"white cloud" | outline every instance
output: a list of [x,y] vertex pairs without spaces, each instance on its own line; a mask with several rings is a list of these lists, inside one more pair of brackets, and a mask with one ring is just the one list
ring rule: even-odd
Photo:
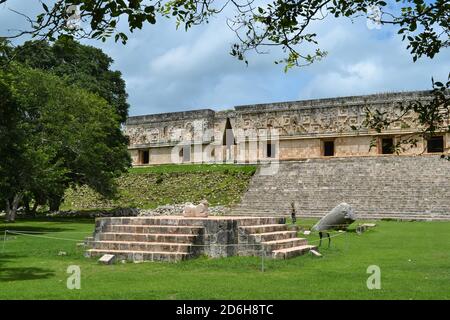
[[[230,46],[236,39],[232,31],[227,28],[224,17],[212,20],[210,24],[195,27],[187,32],[175,29],[174,22],[161,19],[156,25],[149,25],[129,35],[130,40],[126,46],[109,41],[105,43],[90,41],[85,42],[100,47],[115,60],[114,68],[122,71],[128,89],[131,115],[184,110],[208,107],[217,109],[245,104],[374,93],[379,92],[430,89],[432,75],[437,79],[446,79],[450,65],[449,49],[432,60],[424,58],[414,64],[398,35],[385,25],[381,30],[368,30],[364,17],[353,22],[345,19],[328,18],[324,21],[316,22],[312,30],[318,34],[320,47],[330,53],[325,59],[306,68],[294,69],[285,74],[282,66],[273,65],[273,61],[279,58],[280,51],[271,49],[270,53],[262,55],[249,54],[249,67],[229,55]],[[13,20],[0,6],[0,30],[10,27]]]

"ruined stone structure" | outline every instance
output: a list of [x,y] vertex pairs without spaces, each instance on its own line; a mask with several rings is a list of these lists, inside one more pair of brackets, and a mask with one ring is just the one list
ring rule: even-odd
[[[124,129],[131,142],[129,146],[134,165],[146,165],[172,163],[261,163],[241,203],[231,209],[231,215],[219,217],[184,217],[178,216],[97,218],[94,236],[87,240],[90,245],[87,256],[114,255],[120,259],[139,261],[178,261],[204,254],[213,257],[223,257],[235,255],[259,255],[283,259],[303,254],[317,248],[285,224],[293,202],[299,216],[322,217],[341,202],[348,202],[360,218],[404,218],[444,220],[450,218],[450,161],[439,160],[439,155],[450,151],[450,134],[441,133],[426,141],[419,137],[413,114],[407,114],[381,133],[362,127],[367,109],[387,112],[397,119],[400,112],[399,103],[431,99],[428,92],[410,92],[244,106],[237,107],[229,111],[200,110],[130,117]],[[399,140],[417,136],[418,144],[397,156],[392,148]]]
[[134,261],[169,261],[174,262],[204,255],[211,257],[225,257],[237,255],[246,256],[264,256],[279,259],[284,259],[301,255],[318,246],[309,244],[307,239],[297,237],[297,229],[289,229],[285,219],[281,217],[218,217],[198,218],[175,216],[160,216],[156,217],[135,217],[97,218],[94,235],[86,240],[90,248],[86,253],[87,257],[101,256],[105,254],[115,255],[119,259]]
[[[419,100],[425,102],[432,97],[426,90],[406,93],[395,93],[245,106],[240,106],[228,111],[203,110],[132,117],[126,123],[125,132],[130,138],[130,149],[134,165],[199,162],[262,163],[241,202],[231,210],[231,215],[289,215],[290,205],[294,201],[300,216],[321,217],[341,202],[348,202],[360,218],[379,218],[450,219],[450,161],[439,160],[440,155],[450,153],[450,133],[441,133],[427,140],[420,136],[414,114],[406,114],[381,133],[365,128],[362,124],[366,118],[367,110],[385,112],[395,119],[401,114],[400,105]],[[398,154],[392,151],[397,142],[412,138],[417,139],[417,144],[402,151]]]
[[[399,103],[430,99],[428,91],[416,91],[418,92],[382,94],[337,98],[297,101],[236,107],[232,110],[218,112],[209,109],[130,117],[127,121],[124,130],[130,141],[129,149],[131,153],[134,165],[145,165],[171,163],[231,162],[240,163],[254,163],[268,161],[275,159],[286,160],[297,160],[313,158],[375,156],[392,154],[392,146],[402,139],[414,137],[419,130],[414,122],[414,114],[407,114],[389,128],[380,133],[361,127],[366,115],[367,108],[373,110],[387,111],[394,117],[400,114]],[[450,151],[450,134],[443,134],[435,137],[430,141],[425,141],[419,136],[417,146],[404,150],[403,155],[427,153],[441,153]]]

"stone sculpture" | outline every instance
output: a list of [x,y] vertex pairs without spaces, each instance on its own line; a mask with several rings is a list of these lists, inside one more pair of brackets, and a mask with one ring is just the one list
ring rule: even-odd
[[184,208],[183,215],[185,217],[208,217],[209,210],[208,212],[208,210],[209,204],[207,200],[202,200],[197,206],[192,204],[193,203],[186,203]]
[[320,242],[318,246],[321,246],[323,234],[324,230],[329,240],[328,246],[330,246],[331,239],[329,233],[325,231],[334,230],[345,230],[352,223],[356,220],[356,216],[352,208],[349,204],[345,203],[341,203],[333,209],[316,223],[311,229],[315,231],[319,231]]

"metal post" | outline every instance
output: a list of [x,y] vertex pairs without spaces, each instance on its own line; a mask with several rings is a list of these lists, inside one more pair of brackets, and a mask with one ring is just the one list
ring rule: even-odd
[[4,231],[4,236],[2,248],[2,252],[3,254],[5,250],[5,246],[7,234],[7,230]]
[[265,252],[264,247],[262,244],[261,259],[261,272],[264,272],[265,271],[264,264],[264,260]]

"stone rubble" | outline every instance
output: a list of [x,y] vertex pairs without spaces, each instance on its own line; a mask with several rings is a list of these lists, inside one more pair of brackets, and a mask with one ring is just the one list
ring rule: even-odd
[[[184,208],[185,204],[176,204],[174,205],[167,205],[161,206],[155,209],[144,210],[140,210],[139,216],[151,216],[174,215],[182,215],[183,213]],[[217,206],[213,207],[208,207],[209,212],[209,216],[210,215],[218,216],[226,214],[228,210],[229,209],[224,206]]]
[[[114,210],[103,210],[93,211],[88,213],[80,211],[73,210],[67,211],[60,211],[46,214],[47,217],[71,217],[75,218],[82,217],[88,217],[92,218],[97,217],[120,217],[151,216],[174,215],[182,215],[184,208],[184,204],[180,204],[170,205],[166,205],[160,206],[154,209],[123,208],[119,208]],[[216,216],[220,216],[225,214],[230,210],[224,206],[217,206],[215,207],[209,207],[209,215]]]

